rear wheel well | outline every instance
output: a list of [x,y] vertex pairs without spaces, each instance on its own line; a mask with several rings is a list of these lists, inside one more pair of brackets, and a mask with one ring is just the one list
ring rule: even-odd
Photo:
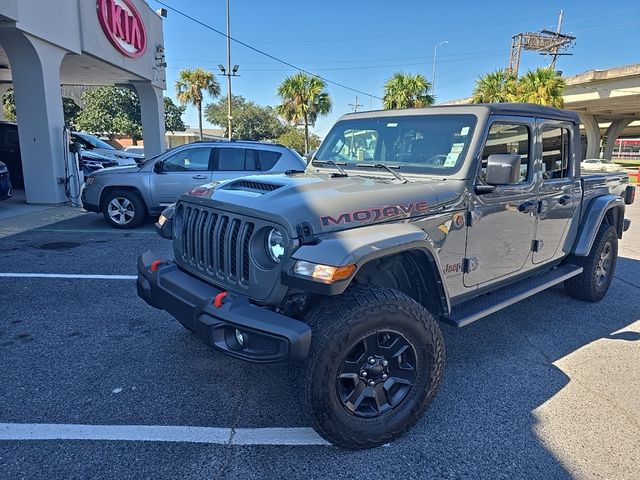
[[99,207],[101,212],[103,209],[105,200],[110,193],[117,190],[131,192],[136,194],[142,201],[145,207],[145,214],[149,214],[149,209],[145,202],[143,197],[138,189],[134,187],[128,186],[110,186],[104,188],[101,193]]
[[372,260],[360,268],[353,281],[358,284],[369,284],[387,287],[405,294],[417,301],[433,314],[438,315],[445,313],[446,300],[444,296],[440,277],[437,273],[437,266],[432,256],[421,250],[410,250]]

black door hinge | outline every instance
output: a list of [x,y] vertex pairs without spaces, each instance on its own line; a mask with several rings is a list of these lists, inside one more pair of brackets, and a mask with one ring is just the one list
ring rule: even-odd
[[544,242],[541,240],[533,240],[532,245],[532,251],[535,252],[540,252],[542,249],[544,245]]

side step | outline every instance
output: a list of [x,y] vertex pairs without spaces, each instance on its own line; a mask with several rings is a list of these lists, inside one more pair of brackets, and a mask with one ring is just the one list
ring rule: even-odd
[[526,278],[515,283],[507,285],[497,290],[472,299],[454,307],[450,315],[441,317],[442,320],[455,326],[462,327],[507,307],[581,273],[584,268],[571,265],[563,265],[546,273],[537,276]]

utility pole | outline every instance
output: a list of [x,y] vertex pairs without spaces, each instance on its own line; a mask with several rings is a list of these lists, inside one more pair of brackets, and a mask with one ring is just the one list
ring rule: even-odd
[[433,66],[432,71],[432,94],[435,99],[436,69],[436,65],[437,53],[438,47],[443,45],[448,44],[448,41],[443,41],[438,43],[437,43],[434,48]]
[[[556,63],[557,60],[559,47],[557,45],[553,50],[553,55],[551,64],[551,68],[555,71]],[[557,26],[556,35],[560,35],[563,20],[564,12],[562,9],[559,14],[558,24]]]
[[558,56],[572,54],[559,52],[566,50],[575,43],[576,37],[561,33],[561,30],[564,14],[562,9],[559,15],[558,23],[556,31],[552,31],[543,29],[538,32],[523,32],[513,36],[510,54],[509,66],[507,72],[517,77],[520,63],[521,51],[524,50],[535,51],[542,55],[546,56],[551,55],[552,59],[550,67],[555,70]]
[[362,105],[358,103],[358,97],[356,94],[355,99],[355,100],[353,104],[349,104],[348,106],[353,108],[353,113],[355,113],[357,112],[359,107],[362,107]]
[[228,139],[231,140],[232,138],[232,104],[231,81],[231,61],[230,38],[230,0],[226,0],[226,10],[227,46],[227,78],[228,108]]

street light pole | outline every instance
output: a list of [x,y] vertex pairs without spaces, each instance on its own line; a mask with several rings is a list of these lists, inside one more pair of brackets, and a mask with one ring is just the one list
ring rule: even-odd
[[231,76],[232,72],[231,67],[230,34],[230,0],[226,0],[226,8],[227,46],[227,67],[226,71],[227,79],[228,113],[228,139],[231,140],[232,138],[232,104],[231,81]]
[[432,92],[434,99],[435,97],[435,89],[436,69],[436,65],[437,53],[438,47],[443,45],[448,44],[448,41],[444,41],[437,43],[434,48],[433,66],[432,73]]

